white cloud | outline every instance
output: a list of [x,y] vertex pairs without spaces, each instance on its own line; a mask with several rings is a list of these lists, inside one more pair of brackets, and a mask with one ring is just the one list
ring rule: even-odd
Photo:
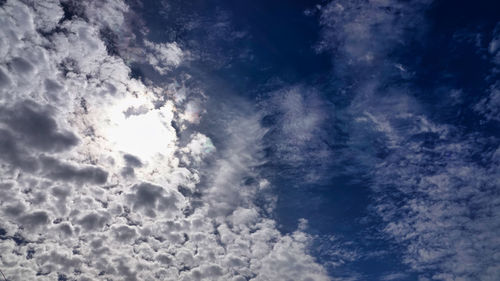
[[[192,138],[190,142],[186,146],[181,149],[182,152],[186,153],[186,157],[192,158],[196,163],[200,163],[204,158],[215,151],[216,149],[212,142],[210,138],[200,133],[196,133]],[[189,159],[184,160],[189,163]]]
[[265,115],[264,120],[269,131],[265,135],[271,145],[274,159],[284,165],[289,166],[294,169],[293,174],[298,173],[302,174],[302,179],[308,182],[315,182],[331,172],[327,171],[332,155],[332,151],[329,145],[329,133],[333,125],[331,115],[335,109],[332,105],[325,101],[315,89],[300,85],[288,87],[270,93],[262,97],[261,104],[262,110]]
[[[474,110],[481,114],[484,117],[485,121],[491,121],[491,120],[496,122],[500,121],[500,84],[498,81],[494,81],[487,92],[487,96],[482,99],[474,106]],[[488,45],[488,50],[490,57],[489,57],[495,66],[491,71],[493,76],[499,71],[498,67],[500,66],[500,23],[498,23],[493,31],[492,39]]]
[[[458,124],[439,122],[414,96],[414,89],[390,83],[392,77],[409,78],[400,73],[402,67],[390,53],[406,46],[408,37],[419,38],[419,33],[407,33],[410,27],[418,25],[418,31],[426,30],[422,12],[431,1],[406,2],[386,0],[382,1],[335,1],[324,7],[321,16],[324,32],[320,49],[332,51],[336,65],[336,74],[351,87],[352,97],[348,111],[353,120],[349,127],[351,149],[359,154],[359,159],[368,166],[375,200],[370,209],[377,213],[384,221],[382,231],[397,242],[403,249],[404,262],[420,275],[421,280],[495,280],[498,275],[499,256],[495,254],[500,248],[500,244],[495,234],[500,231],[497,215],[500,211],[498,192],[500,184],[498,180],[499,165],[497,152],[498,140],[487,137],[482,132],[464,132]],[[496,87],[492,86],[489,96],[475,105],[470,105],[487,120],[495,120],[498,113],[495,109]],[[385,276],[383,280],[400,280],[402,273],[394,272]],[[497,51],[494,38],[489,47],[490,54],[495,55]],[[412,70],[405,66],[404,72]]]
[[[57,1],[32,2],[8,1],[0,8],[1,37],[0,46],[0,203],[0,251],[0,267],[9,280],[105,279],[130,280],[278,280],[289,277],[295,280],[328,280],[326,273],[307,252],[309,237],[300,231],[284,236],[277,229],[274,221],[262,215],[264,211],[253,203],[259,192],[271,192],[268,181],[257,173],[255,167],[262,163],[262,141],[265,131],[260,125],[260,115],[232,116],[235,122],[221,125],[226,135],[224,149],[216,149],[210,138],[190,128],[191,138],[183,148],[172,122],[182,123],[186,127],[198,122],[203,104],[190,96],[177,102],[161,100],[166,95],[177,96],[178,87],[147,86],[129,76],[130,70],[119,55],[122,45],[111,42],[102,31],[106,27],[117,32],[127,32],[127,5],[121,1],[81,2],[67,0],[62,4]],[[145,54],[151,55],[151,63],[161,72],[179,65],[186,54],[174,43],[149,43]],[[272,208],[275,201],[271,195],[264,208]],[[182,155],[192,160],[192,164],[180,163]],[[183,118],[176,107],[185,107]]]
[[[439,280],[471,279],[494,280],[496,274],[494,265],[500,261],[493,254],[500,246],[493,233],[498,232],[500,226],[496,223],[499,204],[496,194],[499,182],[495,177],[499,168],[498,163],[491,152],[481,153],[475,142],[480,136],[466,135],[459,139],[455,137],[457,129],[452,126],[436,124],[429,120],[423,113],[398,110],[398,107],[386,108],[376,103],[364,106],[367,111],[376,110],[369,115],[372,129],[381,133],[386,140],[388,155],[379,159],[376,168],[373,172],[375,182],[373,187],[379,197],[374,208],[386,223],[384,231],[406,248],[405,262],[422,275]],[[491,164],[485,167],[471,158],[476,153],[480,153],[483,160]],[[434,276],[427,274],[432,271],[442,273]],[[380,127],[381,119],[385,125]],[[373,134],[371,138],[380,138]]]
[[154,43],[145,39],[144,43],[145,47],[149,49],[149,52],[146,52],[147,60],[154,68],[157,71],[161,74],[165,74],[174,67],[179,66],[183,60],[184,54],[176,42],[170,43]]
[[500,66],[500,23],[497,23],[497,24],[494,30],[493,29],[492,39],[488,46],[488,50],[491,55],[494,56],[493,61],[495,63]]
[[406,276],[408,275],[401,273],[390,273],[392,274],[388,274],[382,277],[381,280],[386,281],[399,280],[403,280],[408,277]]
[[[324,27],[323,40],[319,46],[320,49],[334,49],[339,52],[336,56],[340,57],[345,56],[348,64],[367,64],[384,59],[388,50],[400,43],[404,32],[403,27],[406,25],[412,25],[416,24],[414,16],[418,15],[413,11],[432,1],[425,0],[407,4],[390,0],[388,1],[332,1],[321,10],[321,23]],[[405,13],[399,16],[401,12]]]
[[486,97],[482,99],[474,106],[474,110],[480,113],[486,121],[492,120],[498,122],[500,121],[500,83],[494,83],[490,88]]

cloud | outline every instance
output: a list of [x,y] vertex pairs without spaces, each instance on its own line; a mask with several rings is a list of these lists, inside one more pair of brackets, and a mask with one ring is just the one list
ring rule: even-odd
[[479,101],[473,108],[482,115],[486,121],[492,120],[498,122],[500,121],[500,111],[497,109],[500,108],[500,83],[496,83],[491,85],[489,90],[489,94],[484,98]]
[[[193,159],[195,163],[199,163],[211,153],[215,152],[215,147],[212,142],[211,139],[204,135],[197,132],[192,138],[190,142],[180,150],[185,153],[188,157]],[[184,159],[189,163],[190,159]]]
[[403,280],[408,277],[406,274],[400,273],[391,273],[382,277],[381,280],[385,281],[398,280]]
[[39,226],[44,225],[49,223],[49,217],[47,213],[43,211],[36,211],[29,214],[23,215],[19,220],[20,224],[25,227],[29,229],[36,228]]
[[148,216],[152,217],[156,217],[155,210],[162,211],[176,211],[177,209],[176,204],[178,201],[177,197],[180,196],[175,193],[166,194],[162,187],[154,185],[147,183],[143,183],[132,186],[132,190],[136,192],[128,197],[132,204],[134,209],[141,209],[145,211]]
[[[324,99],[316,89],[302,85],[296,85],[278,90],[267,94],[261,98],[260,104],[264,113],[263,122],[268,129],[265,137],[269,147],[271,160],[289,169],[284,168],[293,177],[298,176],[308,182],[317,182],[326,178],[328,166],[333,152],[331,148],[329,139],[332,133],[332,112],[335,108]],[[281,176],[288,177],[283,172]]]
[[370,1],[357,0],[353,1],[332,1],[322,7],[320,15],[321,33],[321,39],[316,47],[318,52],[330,52],[333,60],[335,79],[341,81],[339,84],[346,92],[351,93],[353,87],[362,87],[366,80],[381,81],[389,77],[402,77],[406,79],[412,77],[411,72],[407,71],[406,66],[397,60],[398,56],[393,52],[405,50],[411,42],[418,42],[425,33],[427,23],[424,19],[424,12],[432,2],[432,0],[420,0],[409,3],[393,0]]
[[147,57],[147,61],[153,66],[155,70],[159,72],[160,74],[164,74],[172,68],[180,65],[182,61],[184,56],[183,52],[180,48],[176,43],[154,43],[145,39],[144,43],[145,47],[149,49],[149,52],[146,53]]
[[491,252],[500,247],[492,235],[499,230],[494,212],[498,208],[495,197],[499,183],[491,176],[498,171],[498,162],[492,152],[481,153],[483,159],[492,164],[484,166],[471,160],[472,155],[478,151],[474,140],[478,136],[466,136],[464,140],[455,139],[447,130],[436,131],[420,122],[432,124],[430,121],[412,116],[406,116],[420,129],[415,132],[397,130],[395,134],[404,134],[404,141],[395,143],[389,155],[379,163],[379,168],[374,173],[376,177],[376,189],[381,196],[375,208],[387,224],[384,231],[406,247],[405,262],[411,265],[413,269],[422,272],[431,272],[435,270],[443,274],[432,277],[438,280],[451,280],[455,278],[475,278],[492,281],[496,275],[494,264],[499,262]]
[[[221,142],[212,141],[212,134],[196,131],[203,112],[203,95],[191,88],[183,89],[172,84],[148,85],[130,77],[130,69],[123,59],[135,51],[128,48],[126,40],[136,40],[128,21],[131,11],[123,1],[54,1],[37,2],[7,1],[0,8],[0,57],[0,212],[0,267],[9,280],[94,280],[98,279],[129,280],[275,280],[285,276],[299,280],[328,280],[326,273],[307,251],[309,237],[300,231],[287,235],[279,233],[274,221],[266,216],[275,202],[269,182],[256,169],[262,164],[264,128],[260,125],[261,115],[249,110],[231,116],[233,122],[221,122]],[[144,53],[161,73],[180,65],[186,53],[174,42],[148,42]],[[258,196],[270,194],[262,206],[254,203]],[[186,132],[186,141],[180,139],[180,132]],[[173,124],[183,124],[176,131]],[[186,96],[176,101],[169,98]]]
[[[498,81],[494,81],[490,86],[486,97],[483,98],[472,108],[476,111],[481,114],[485,121],[493,121],[497,122],[500,121],[500,84]],[[500,23],[498,23],[492,33],[492,38],[488,45],[488,51],[489,55],[488,58],[492,62],[494,66],[491,71],[491,75],[494,76],[498,71],[498,67],[500,64]]]
[[254,57],[249,47],[243,47],[244,40],[249,38],[248,32],[244,29],[237,28],[232,13],[218,6],[206,7],[201,9],[195,5],[194,6],[189,3],[172,3],[168,1],[160,1],[158,5],[159,9],[158,14],[162,16],[166,22],[171,23],[164,27],[164,34],[171,41],[176,40],[177,45],[183,49],[186,54],[185,58],[189,61],[195,60],[204,64],[204,67],[209,67],[213,69],[221,69],[227,67],[231,67],[232,63],[238,60],[251,61]]
[[115,227],[114,230],[116,237],[117,240],[122,242],[126,242],[136,237],[137,233],[135,229],[126,225],[122,225],[122,226]]
[[97,213],[89,213],[78,220],[77,219],[76,224],[80,225],[86,232],[94,230],[98,231],[102,229],[108,220],[108,219],[106,215],[101,215]]
[[126,177],[130,177],[130,176],[134,177],[135,175],[134,167],[135,168],[139,168],[143,166],[143,164],[140,159],[130,154],[125,154],[123,157],[125,161],[126,165],[122,170],[122,176]]
[[29,171],[34,171],[38,169],[38,164],[35,158],[31,156],[26,154],[18,145],[15,138],[9,130],[0,129],[0,150],[1,154],[0,158],[5,161],[9,163],[14,167],[18,167],[24,170]]
[[310,256],[305,256],[299,253],[304,252],[304,244],[300,243],[308,240],[304,233],[297,232],[291,236],[283,238],[276,244],[270,254],[264,257],[261,263],[263,273],[264,271],[263,277],[257,278],[257,280],[275,280],[279,279],[302,280],[330,280],[325,275],[324,269],[319,266],[320,265],[313,266],[314,263]]
[[[333,1],[321,9],[321,22],[323,26],[323,39],[317,48],[332,52],[336,74],[335,81],[340,81],[350,96],[345,118],[349,120],[349,152],[366,165],[374,200],[369,209],[383,220],[380,231],[397,243],[403,250],[403,261],[424,280],[494,280],[498,274],[499,259],[494,253],[500,246],[494,234],[499,231],[498,217],[498,193],[499,183],[495,176],[498,172],[498,140],[485,133],[480,127],[466,132],[461,125],[452,120],[440,120],[428,110],[418,96],[418,88],[402,83],[393,83],[394,78],[412,79],[401,74],[402,70],[413,72],[408,66],[399,64],[397,52],[404,49],[408,43],[421,37],[426,25],[423,12],[432,1],[403,2],[399,1]],[[495,120],[496,86],[491,86],[488,96],[476,104],[465,105],[467,110],[479,112],[484,120]],[[384,280],[402,279],[404,274],[400,272],[391,272]],[[496,56],[495,38],[489,46],[490,56]],[[412,28],[419,26],[418,31]]]
[[43,174],[48,178],[53,180],[72,181],[76,182],[81,183],[87,182],[95,184],[103,184],[107,182],[108,173],[99,167],[87,166],[80,167],[66,163],[60,161],[54,158],[50,157],[41,157],[41,164],[43,167]]
[[489,44],[488,47],[488,52],[493,56],[493,62],[498,65],[500,64],[500,24],[497,23],[497,24],[494,30],[493,29],[492,39]]
[[17,133],[19,142],[23,142],[29,146],[42,151],[56,152],[68,149],[74,146],[78,143],[78,139],[73,133],[69,132],[59,131],[56,121],[51,117],[49,112],[38,107],[36,103],[29,101],[24,101],[15,105],[11,108],[0,108],[0,122],[4,123],[11,131]]

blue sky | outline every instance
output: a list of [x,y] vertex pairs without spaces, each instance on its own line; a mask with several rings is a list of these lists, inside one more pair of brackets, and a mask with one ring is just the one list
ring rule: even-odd
[[305,1],[211,1],[117,0],[98,1],[48,0],[35,2],[0,0],[0,55],[0,268],[9,280],[374,280],[458,281],[497,280],[500,275],[500,180],[499,122],[500,118],[500,5],[494,1],[371,0]]
[[[213,54],[223,65],[200,64],[208,78],[216,80],[213,91],[221,87],[231,95],[238,95],[257,102],[266,115],[263,120],[270,129],[265,139],[268,151],[268,162],[262,168],[273,178],[277,188],[278,199],[275,216],[282,232],[295,231],[300,217],[309,221],[308,231],[316,237],[312,250],[333,276],[353,277],[362,280],[382,280],[391,276],[396,280],[417,280],[419,276],[432,276],[441,269],[438,261],[419,272],[407,264],[407,240],[400,244],[382,231],[392,219],[373,215],[380,207],[376,202],[382,200],[382,204],[402,204],[390,212],[400,212],[406,202],[414,200],[413,195],[394,191],[383,178],[384,187],[377,186],[375,165],[394,165],[388,157],[403,149],[403,158],[421,157],[418,152],[407,151],[409,145],[432,149],[436,140],[445,138],[432,130],[457,130],[445,142],[462,144],[460,139],[470,134],[478,134],[485,138],[493,138],[493,142],[480,150],[494,149],[497,123],[484,121],[484,116],[469,106],[488,96],[495,79],[495,63],[486,50],[499,20],[494,2],[482,2],[475,5],[463,2],[438,2],[424,1],[412,3],[325,2],[295,1],[284,3],[272,1],[255,1],[235,4],[217,1],[186,5],[189,14],[205,17],[217,25],[217,18],[224,18],[224,29],[218,33],[203,25],[193,31],[181,33],[177,40],[210,41],[206,51]],[[392,136],[383,136],[351,120],[366,117],[362,110],[373,110],[388,122],[403,123],[399,126],[425,126],[414,122],[433,122],[450,129],[420,128],[421,132],[402,130],[393,147],[384,147]],[[165,35],[160,27],[165,20],[153,16],[148,22],[158,39]],[[285,122],[300,122],[309,118],[313,123],[291,128],[290,135],[284,132]],[[397,115],[398,106],[412,114],[407,120],[389,120]],[[244,34],[241,38],[210,38],[236,30]],[[438,157],[414,164],[428,166],[427,161],[448,163],[449,159]],[[292,98],[295,108],[280,108]],[[302,133],[311,134],[306,143],[300,143]],[[238,55],[218,57],[221,51]],[[373,61],[363,60],[362,55],[373,56]],[[467,159],[459,159],[460,164],[467,166]],[[341,12],[335,11],[337,5],[344,7]],[[156,5],[152,2],[145,10]],[[341,247],[338,252],[330,248]]]

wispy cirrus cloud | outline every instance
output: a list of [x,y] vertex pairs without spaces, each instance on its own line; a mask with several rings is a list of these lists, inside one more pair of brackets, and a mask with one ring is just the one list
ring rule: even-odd
[[[321,21],[323,25],[323,39],[317,48],[332,51],[336,75],[335,80],[340,82],[350,96],[348,109],[345,113],[351,118],[350,133],[351,153],[357,151],[358,157],[366,164],[372,164],[369,172],[374,202],[370,207],[384,222],[380,231],[395,241],[403,250],[404,262],[424,280],[494,280],[498,274],[499,260],[494,253],[500,246],[494,234],[499,231],[497,215],[499,211],[498,152],[498,138],[478,126],[472,132],[465,130],[457,121],[438,119],[420,99],[419,88],[410,82],[413,76],[404,75],[415,70],[398,62],[398,52],[402,52],[414,38],[421,38],[426,22],[423,13],[432,1],[403,2],[397,1],[333,1],[321,9]],[[475,104],[466,105],[468,111],[477,111],[486,122],[496,122],[495,116],[496,84],[492,84],[489,95]],[[488,48],[488,58],[494,62],[496,53],[495,34]],[[386,280],[404,278],[405,273],[393,272],[385,276]],[[454,95],[453,86],[440,85]]]

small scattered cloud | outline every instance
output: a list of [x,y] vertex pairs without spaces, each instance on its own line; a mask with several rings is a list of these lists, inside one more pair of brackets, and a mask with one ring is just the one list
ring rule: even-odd
[[179,46],[175,42],[171,43],[154,43],[145,39],[144,43],[145,47],[150,50],[146,53],[148,63],[160,74],[166,74],[170,70],[180,65],[185,55]]
[[[317,48],[321,51],[329,50],[336,64],[335,71],[337,75],[335,79],[347,84],[346,90],[351,95],[346,118],[352,118],[350,126],[350,153],[355,153],[367,167],[371,188],[374,194],[369,210],[378,215],[383,221],[380,231],[403,248],[403,262],[424,280],[494,280],[498,274],[498,259],[493,253],[499,246],[493,234],[499,230],[494,213],[498,213],[498,180],[493,178],[499,168],[496,153],[498,140],[487,136],[480,130],[468,133],[454,120],[440,120],[430,113],[418,96],[419,89],[411,85],[392,83],[394,77],[409,79],[404,73],[412,73],[412,69],[398,62],[393,52],[400,49],[426,31],[424,12],[433,1],[402,2],[398,1],[334,1],[322,8],[321,21],[323,28],[323,39]],[[496,120],[496,86],[491,86],[487,95],[476,104],[462,105],[468,109],[477,112],[485,122]],[[380,277],[384,280],[403,280],[407,275],[396,272]],[[490,56],[495,56],[497,50],[494,36],[488,47]],[[460,90],[448,89],[459,98]]]

